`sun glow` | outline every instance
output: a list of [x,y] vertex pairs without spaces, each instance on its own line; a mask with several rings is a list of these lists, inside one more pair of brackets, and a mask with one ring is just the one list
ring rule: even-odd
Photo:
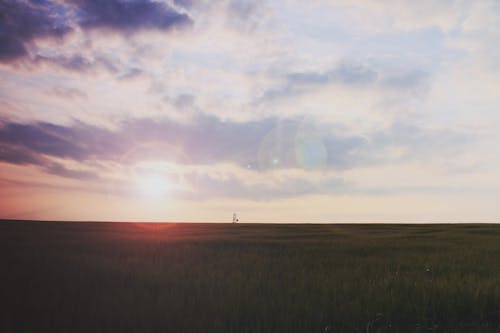
[[168,192],[170,187],[168,179],[164,176],[155,174],[147,175],[140,177],[137,181],[140,192],[143,196],[152,197],[160,197],[165,196]]

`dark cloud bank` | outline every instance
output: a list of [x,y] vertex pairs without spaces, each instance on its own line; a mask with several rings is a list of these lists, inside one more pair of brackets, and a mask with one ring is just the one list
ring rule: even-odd
[[126,34],[145,29],[165,31],[180,26],[188,24],[192,21],[187,15],[159,2],[148,0],[68,0],[61,2],[46,0],[32,1],[0,0],[0,61],[6,62],[22,58],[28,54],[27,46],[34,40],[42,38],[61,38],[78,26],[84,29],[92,29],[96,28],[110,30]]

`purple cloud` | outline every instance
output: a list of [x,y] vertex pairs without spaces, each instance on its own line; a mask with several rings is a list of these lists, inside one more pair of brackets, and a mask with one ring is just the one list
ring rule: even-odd
[[47,123],[29,124],[8,123],[1,128],[0,133],[0,143],[14,146],[21,147],[34,153],[65,158],[69,158],[77,160],[86,157],[87,154],[86,149],[79,144],[79,133],[70,128]]
[[85,170],[76,170],[67,168],[63,165],[59,163],[50,163],[44,166],[45,171],[51,174],[57,175],[61,177],[77,179],[82,180],[94,180],[100,178],[97,174],[93,172]]
[[416,158],[435,153],[439,154],[454,153],[457,146],[465,145],[468,139],[466,135],[450,131],[436,131],[426,130],[413,125],[396,124],[382,131],[370,133],[366,136],[337,134],[333,131],[324,131],[319,135],[314,131],[303,132],[301,119],[284,119],[271,118],[245,122],[223,121],[216,117],[200,114],[190,123],[178,123],[169,119],[156,120],[150,119],[135,119],[122,123],[118,130],[113,131],[79,123],[69,126],[63,126],[46,123],[23,124],[7,123],[0,127],[0,160],[12,163],[36,164],[46,157],[69,159],[81,162],[101,160],[124,163],[152,159],[159,159],[181,164],[210,164],[226,162],[257,170],[264,170],[276,168],[311,168],[346,169],[356,166],[388,162],[380,159],[380,152],[390,147],[400,147],[404,154],[398,158]]
[[41,154],[36,152],[25,146],[0,143],[0,162],[6,162],[11,164],[24,165],[36,165],[42,168],[45,172],[67,178],[73,178],[82,180],[97,179],[98,175],[94,172],[83,170],[75,170],[66,168],[63,164],[53,162],[48,158]]
[[[5,62],[12,61],[28,55],[27,46],[36,39],[43,38],[60,38],[72,30],[75,25],[85,29],[101,28],[126,33],[130,33],[140,30],[158,30],[165,31],[191,23],[189,16],[178,12],[170,6],[159,2],[148,0],[67,0],[62,4],[58,1],[29,1],[1,0],[0,5],[0,61]],[[91,64],[81,56],[76,55],[70,58],[60,58],[54,59],[68,69],[80,70],[88,68]],[[51,58],[38,56],[35,60],[51,60]]]
[[26,44],[37,38],[44,38],[51,37],[60,38],[65,34],[72,30],[69,24],[57,14],[57,4],[49,1],[36,4],[34,2],[10,0],[2,0],[0,3],[0,61],[10,61],[25,56],[27,53]]
[[123,32],[130,32],[142,29],[150,29],[167,30],[177,26],[185,25],[191,22],[190,18],[185,14],[179,12],[163,3],[147,0],[134,0],[130,1],[118,0],[108,0],[104,1],[98,0],[71,0],[71,3],[75,4],[81,13],[79,24],[84,28],[105,28]]
[[31,149],[26,147],[15,145],[10,144],[0,143],[0,161],[7,162],[13,164],[17,164],[21,165],[28,164],[41,164],[42,160],[38,156],[36,152],[31,151]]
[[379,73],[373,69],[366,66],[353,64],[346,62],[340,62],[335,68],[322,72],[311,71],[297,72],[292,72],[285,75],[283,85],[278,87],[267,90],[257,101],[256,104],[282,98],[300,95],[305,93],[316,87],[334,83],[350,86],[363,86],[372,84],[376,82],[379,75]]

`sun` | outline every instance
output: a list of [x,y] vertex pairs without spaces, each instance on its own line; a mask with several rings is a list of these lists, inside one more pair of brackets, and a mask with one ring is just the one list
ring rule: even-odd
[[148,174],[150,175],[145,175],[138,177],[137,182],[138,187],[141,195],[149,197],[161,197],[165,196],[168,192],[170,188],[168,179],[165,176],[157,174]]

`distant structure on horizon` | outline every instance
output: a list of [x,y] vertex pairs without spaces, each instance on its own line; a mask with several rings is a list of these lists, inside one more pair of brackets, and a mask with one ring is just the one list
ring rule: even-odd
[[239,220],[237,217],[236,213],[233,213],[233,218],[232,223],[237,223]]

